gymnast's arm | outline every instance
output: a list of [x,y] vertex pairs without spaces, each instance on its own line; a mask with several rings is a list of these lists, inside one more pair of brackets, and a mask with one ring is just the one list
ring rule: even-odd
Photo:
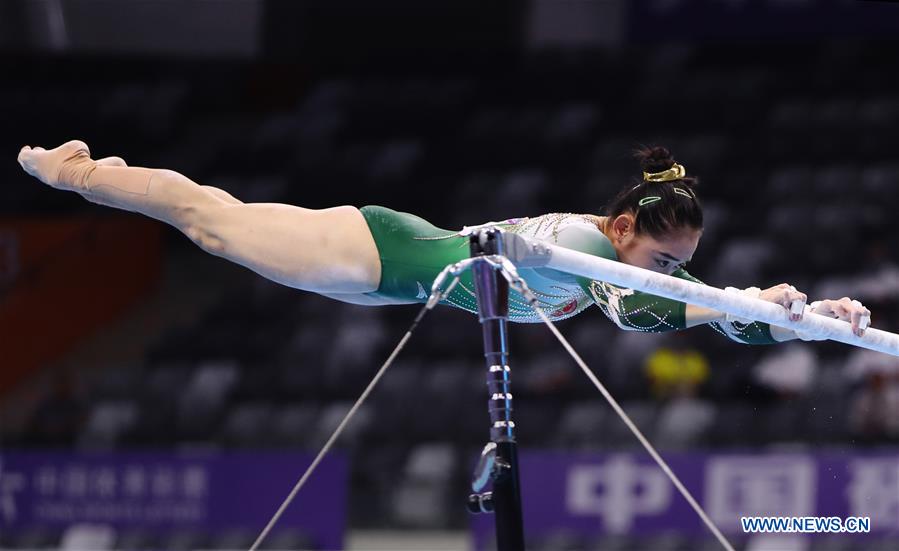
[[[603,282],[546,269],[536,269],[546,277],[560,281],[572,279],[590,296],[610,320],[623,329],[651,332],[661,332],[684,329],[707,323],[721,333],[738,342],[750,344],[769,344],[795,337],[792,333],[788,335],[780,333],[777,327],[773,332],[767,323],[738,324],[727,322],[724,313],[638,291],[627,289]],[[556,232],[554,241],[557,245],[612,260],[618,260],[616,251],[606,236],[596,228],[579,225],[573,225]],[[682,269],[678,269],[671,275],[703,284]],[[779,302],[766,295],[766,299]]]
[[[685,307],[685,328],[707,324],[720,333],[737,342],[748,344],[770,344],[795,339],[797,335],[791,330],[761,322],[753,322],[746,324],[735,322],[727,322],[725,313],[719,311],[688,304]],[[767,295],[758,297],[787,306],[792,302],[790,287],[786,283],[764,290]],[[673,272],[672,276],[702,284],[705,283],[691,275],[685,269],[681,268]],[[805,296],[800,293],[794,292],[800,294],[805,301]]]
[[[650,332],[663,332],[680,330],[699,325],[708,324],[718,332],[737,342],[748,344],[771,344],[780,342],[777,331],[773,334],[770,326],[766,323],[756,322],[745,324],[726,322],[724,313],[687,304],[683,302],[609,284],[604,282],[580,278],[581,285],[594,300],[607,317],[622,329]],[[701,283],[682,270],[677,270],[673,276]]]
[[[779,341],[772,334],[767,324],[755,323],[738,329],[726,321],[723,313],[686,304],[682,302],[612,285],[607,283],[547,269],[537,268],[537,272],[548,278],[568,283],[576,283],[589,295],[611,321],[623,329],[651,332],[662,332],[683,329],[702,324],[709,324],[720,332],[739,342],[758,344],[767,344]],[[560,246],[612,260],[618,260],[617,253],[608,238],[594,226],[572,225],[562,229],[554,234],[554,243]],[[671,275],[700,283],[683,269],[679,269]]]
[[[685,318],[685,326],[690,327],[706,323],[710,324],[716,330],[739,342],[745,342],[753,344],[763,344],[793,340],[799,338],[806,340],[816,340],[809,337],[799,335],[792,329],[756,322],[745,324],[737,322],[728,322],[724,313],[691,305],[686,305]],[[862,336],[866,327],[870,322],[870,311],[859,302],[848,297],[844,297],[838,300],[826,299],[815,302],[805,310],[849,322],[855,335]],[[807,303],[807,296],[788,284],[784,283],[759,292],[758,298],[781,305],[788,309],[795,299]],[[680,269],[671,275],[703,284],[684,270]],[[770,340],[764,336],[766,332]],[[798,320],[800,315],[793,318]],[[866,316],[866,321],[861,323]]]
[[[791,329],[760,322],[741,323],[727,321],[725,313],[687,304],[685,308],[685,328],[708,323],[717,331],[738,342],[750,344],[770,344],[797,339],[815,340],[811,337],[801,336]],[[870,321],[870,311],[859,302],[846,297],[836,300],[827,299],[814,302],[806,311],[842,320],[851,324],[853,332],[862,337],[865,328]],[[795,299],[807,302],[807,296],[788,284],[783,283],[760,292],[758,298],[781,305],[788,309]],[[671,275],[701,284],[705,284],[680,268]],[[860,327],[863,317],[868,317],[867,322]]]
[[[679,330],[705,324],[734,341],[746,344],[772,344],[798,338],[795,331],[761,322],[740,323],[727,321],[725,313],[646,293],[547,269],[536,269],[546,277],[567,281],[572,277],[614,323],[623,329],[656,332]],[[554,244],[613,260],[618,260],[616,252],[606,236],[596,228],[587,228],[579,225],[565,228],[557,233]],[[857,330],[861,316],[871,314],[861,304],[844,297],[838,301],[828,300],[821,301],[814,312],[852,322],[853,330]],[[762,291],[759,295],[760,299],[779,304],[788,309],[794,300],[807,301],[806,295],[787,284],[781,284]],[[673,272],[671,276],[705,284],[681,268]]]

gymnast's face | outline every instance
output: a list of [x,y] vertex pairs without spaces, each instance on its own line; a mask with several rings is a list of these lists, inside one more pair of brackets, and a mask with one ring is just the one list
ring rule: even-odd
[[620,261],[659,273],[670,274],[691,260],[698,246],[702,230],[686,227],[678,229],[660,237],[635,233],[635,220],[632,214],[622,214],[604,224],[606,236],[610,238]]

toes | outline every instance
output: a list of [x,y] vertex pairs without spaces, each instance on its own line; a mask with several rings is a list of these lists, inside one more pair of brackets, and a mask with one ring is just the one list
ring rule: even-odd
[[33,149],[29,146],[24,146],[20,151],[17,157],[17,160],[22,167],[26,168],[35,162],[34,154],[38,149]]

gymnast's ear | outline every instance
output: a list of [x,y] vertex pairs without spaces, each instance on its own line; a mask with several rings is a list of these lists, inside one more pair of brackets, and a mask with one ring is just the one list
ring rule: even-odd
[[634,235],[635,231],[635,218],[633,214],[629,213],[623,213],[614,218],[610,226],[612,235],[612,241],[620,242],[630,236]]

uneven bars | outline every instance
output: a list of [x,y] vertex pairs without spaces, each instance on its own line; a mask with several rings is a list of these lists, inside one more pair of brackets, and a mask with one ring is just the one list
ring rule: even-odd
[[725,291],[712,286],[704,285],[544,242],[505,232],[503,237],[506,241],[506,255],[517,267],[546,267],[572,274],[731,314],[742,318],[746,318],[804,332],[816,338],[823,338],[892,355],[899,356],[899,335],[869,327],[865,331],[863,337],[855,336],[848,322],[816,314],[804,315],[800,321],[790,321],[788,310],[778,304]]

